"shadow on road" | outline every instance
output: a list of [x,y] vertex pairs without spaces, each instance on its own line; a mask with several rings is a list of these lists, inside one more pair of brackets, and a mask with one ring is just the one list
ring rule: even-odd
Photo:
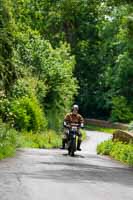
[[[38,171],[37,174],[29,174],[30,178],[47,179],[49,179],[61,182],[87,182],[104,182],[117,183],[123,185],[132,186],[133,184],[133,170],[131,169],[126,169],[111,167],[103,166],[105,167],[89,164],[72,163],[56,162],[41,162],[41,164],[50,166],[49,167],[49,169],[45,169],[44,171]],[[52,169],[52,166],[54,166],[54,169]],[[57,170],[55,166],[59,166],[57,168]]]
[[[85,158],[85,156],[81,155],[74,155],[74,157],[72,157],[73,159],[76,158]],[[61,154],[65,157],[71,157],[67,154],[69,153]]]

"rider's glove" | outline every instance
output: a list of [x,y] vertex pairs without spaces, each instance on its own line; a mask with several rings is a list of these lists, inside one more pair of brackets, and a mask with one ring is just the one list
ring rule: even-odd
[[69,125],[64,121],[63,125],[64,125],[65,128],[69,128]]
[[84,124],[82,122],[80,126],[82,128],[84,128]]

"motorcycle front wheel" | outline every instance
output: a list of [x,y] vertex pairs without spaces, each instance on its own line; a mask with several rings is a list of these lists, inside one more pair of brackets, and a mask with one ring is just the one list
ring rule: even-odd
[[72,156],[73,157],[76,150],[76,139],[74,139],[70,141],[68,149],[68,155]]

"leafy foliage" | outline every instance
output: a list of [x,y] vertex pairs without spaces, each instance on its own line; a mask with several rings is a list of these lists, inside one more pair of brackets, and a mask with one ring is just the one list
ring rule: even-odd
[[[15,52],[12,60],[17,68],[14,71],[24,76],[30,75],[36,77],[40,82],[41,88],[44,83],[44,92],[39,99],[46,109],[48,118],[51,118],[51,114],[56,109],[55,113],[60,113],[60,120],[64,113],[70,106],[76,93],[76,86],[73,74],[77,77],[79,85],[78,94],[75,100],[81,107],[81,113],[87,117],[89,116],[108,119],[111,115],[113,106],[113,96],[122,96],[126,99],[128,108],[133,107],[132,100],[132,78],[132,59],[133,45],[132,35],[133,31],[132,10],[132,2],[124,0],[120,2],[115,0],[110,1],[106,0],[101,2],[100,0],[82,1],[67,0],[61,1],[39,1],[31,0],[25,1],[21,0],[17,1],[13,0],[9,10],[18,29],[14,31],[15,41]],[[54,127],[59,127],[60,122],[55,122]],[[75,55],[75,62],[71,52]],[[51,122],[48,119],[50,128]],[[52,118],[57,118],[56,116]],[[76,67],[74,68],[75,63]]]
[[15,153],[16,148],[17,144],[17,132],[15,130],[11,128],[7,125],[3,123],[2,122],[0,119],[0,160],[6,157],[11,156]]
[[15,101],[11,102],[11,111],[13,114],[15,123],[14,125],[17,129],[22,130],[26,130],[30,131],[31,130],[35,131],[39,131],[43,130],[46,126],[47,123],[42,110],[36,99],[34,98],[22,97],[24,98],[13,100]]
[[[71,52],[70,47],[67,43],[60,43],[59,47],[53,48],[50,43],[42,38],[38,30],[33,30],[30,23],[25,23],[28,22],[27,17],[26,21],[22,23],[24,26],[21,25],[21,20],[17,20],[17,25],[18,29],[14,33],[14,53],[11,58],[11,59],[15,68],[18,68],[14,70],[15,74],[17,70],[18,74],[16,82],[12,82],[12,87],[11,91],[6,88],[7,100],[1,100],[1,107],[7,103],[4,101],[9,101],[9,104],[16,101],[20,101],[20,98],[24,99],[25,97],[29,97],[30,101],[38,99],[40,106],[43,110],[44,114],[47,118],[49,127],[55,129],[59,129],[62,122],[62,118],[67,111],[70,107],[73,101],[73,98],[76,93],[77,89],[77,83],[75,78],[73,78],[73,73],[75,62],[74,56],[71,56]],[[26,16],[26,10],[28,3],[28,1],[19,4],[24,13],[22,13]],[[1,115],[3,120],[10,121],[9,117],[5,117],[11,112],[4,113],[1,108]],[[11,7],[14,18],[16,21],[16,13],[13,11],[20,8],[15,6],[16,7]],[[23,127],[34,130],[35,127],[28,128],[27,122],[22,125]],[[14,118],[14,123],[18,124],[17,118]],[[28,121],[27,117],[23,115],[23,119]],[[52,115],[49,113],[53,113],[54,118],[48,117]],[[22,9],[25,3],[25,10]],[[28,111],[24,110],[24,114]],[[23,129],[20,127],[20,123],[18,128]],[[14,110],[17,108],[13,108],[13,112]],[[28,120],[31,122],[31,119]],[[23,28],[21,32],[22,26]],[[7,108],[4,109],[7,110]]]
[[[60,44],[60,47],[54,49],[49,42],[42,39],[38,36],[32,38],[29,42],[28,40],[25,46],[26,47],[19,48],[21,57],[23,62],[29,69],[33,75],[37,77],[38,81],[36,88],[40,102],[46,109],[46,113],[48,118],[49,126],[51,128],[58,129],[60,125],[63,115],[70,106],[73,100],[73,97],[76,92],[77,88],[76,80],[73,76],[73,71],[75,62],[74,57],[70,55],[70,47],[66,44]],[[53,117],[51,119],[51,112]],[[53,124],[51,127],[51,123]],[[23,52],[22,49],[23,48]]]
[[113,104],[112,108],[111,119],[113,121],[128,122],[130,122],[133,118],[133,112],[132,110],[128,105],[126,100],[127,99],[121,96],[117,96],[119,97],[114,97],[113,100],[112,104]]
[[131,144],[125,144],[121,142],[114,142],[111,140],[110,140],[102,142],[99,146],[98,144],[97,150],[98,154],[110,155],[111,156],[116,159],[128,164],[128,165],[133,166],[133,145]]
[[[115,115],[115,110],[117,117],[118,115],[117,109],[112,111],[114,108],[114,96],[120,96],[124,99],[125,103],[123,102],[127,108],[125,112],[125,121],[124,118],[124,113],[120,112],[118,117],[114,120],[121,120],[126,122],[132,120],[132,86],[131,88],[132,80],[132,47],[133,41],[130,35],[133,29],[132,16],[132,3],[127,4],[124,2],[119,3],[115,1],[110,3],[112,7],[108,6],[108,0],[106,4],[101,5],[99,12],[101,13],[101,19],[99,23],[100,27],[100,36],[102,40],[102,46],[103,51],[100,53],[103,65],[103,72],[100,79],[100,89],[98,92],[98,96],[97,98],[100,103],[100,108],[103,108],[108,111],[108,115]],[[121,114],[122,114],[123,119],[119,119]],[[104,14],[102,17],[102,13]],[[130,25],[129,27],[128,22]]]
[[24,97],[15,99],[8,101],[10,100],[6,99],[2,102],[1,107],[1,114],[5,120],[5,121],[9,121],[17,130],[26,130],[30,131],[31,130],[36,131],[40,131],[46,128],[47,122],[46,117],[45,119],[44,114],[37,100],[34,96],[33,98],[27,97],[26,96]]
[[54,130],[51,130],[47,131],[47,133],[37,133],[35,134],[31,132],[23,132],[21,136],[18,139],[18,146],[21,147],[39,148],[56,148],[61,146],[61,139],[60,135],[53,131]]
[[9,89],[17,75],[17,71],[16,71],[12,61],[13,49],[13,42],[14,40],[12,30],[15,29],[14,22],[11,11],[10,4],[12,2],[5,0],[1,0],[0,5],[0,90],[3,89],[7,90],[8,89]]

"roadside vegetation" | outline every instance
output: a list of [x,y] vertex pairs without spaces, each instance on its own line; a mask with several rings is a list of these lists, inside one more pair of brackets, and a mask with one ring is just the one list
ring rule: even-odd
[[8,126],[9,125],[2,123],[0,120],[0,160],[6,157],[13,156],[15,153],[17,145],[17,131],[16,131]]
[[[105,141],[101,143],[97,146],[97,153],[103,155],[108,155],[115,159],[127,164],[130,166],[133,166],[133,144],[131,139],[127,144],[127,142],[123,142],[116,140],[111,140]],[[131,122],[128,127],[128,130],[126,131],[133,132],[133,122]]]
[[109,140],[103,142],[97,146],[97,153],[103,155],[108,155],[115,159],[127,164],[131,166],[133,166],[133,144],[126,144],[121,142]]
[[[53,148],[57,148],[61,147],[62,141],[62,136],[61,134],[63,133],[56,134],[58,133],[52,130],[49,130],[45,133],[38,133],[34,134],[33,132],[23,132],[20,137],[19,135],[17,142],[18,142],[18,147],[20,147],[25,148],[23,147],[38,148],[46,149]],[[86,135],[85,131],[81,131],[82,133],[82,137],[83,135],[82,139],[84,140],[86,139]]]
[[17,148],[23,148],[27,147],[34,148],[57,148],[61,146],[61,134],[56,134],[58,133],[52,130],[47,130],[46,132],[42,133],[27,132],[19,132],[12,128],[8,125],[0,121],[0,160],[7,157],[13,156],[15,153]]
[[87,139],[87,136],[85,131],[84,130],[80,130],[82,134],[82,139],[83,141]]
[[[15,153],[17,148],[40,148],[44,149],[57,148],[61,147],[62,139],[61,134],[63,133],[57,133],[56,131],[52,130],[47,130],[44,132],[39,133],[41,132],[36,133],[32,131],[28,132],[27,131],[23,131],[19,132],[15,130],[16,129],[10,127],[10,125],[6,124],[1,121],[0,122],[0,160],[4,158],[13,156]],[[81,130],[83,138],[82,136],[83,141],[84,140],[86,139],[86,134],[84,130]]]
[[86,124],[85,129],[95,131],[103,132],[113,134],[114,133],[116,129],[111,128],[107,128],[94,125],[87,125]]
[[50,130],[45,133],[38,133],[34,134],[33,132],[23,132],[18,138],[18,147],[25,148],[39,148],[44,149],[48,148],[46,149],[53,148],[59,148],[61,145],[61,134],[57,134],[55,131],[51,130]]

